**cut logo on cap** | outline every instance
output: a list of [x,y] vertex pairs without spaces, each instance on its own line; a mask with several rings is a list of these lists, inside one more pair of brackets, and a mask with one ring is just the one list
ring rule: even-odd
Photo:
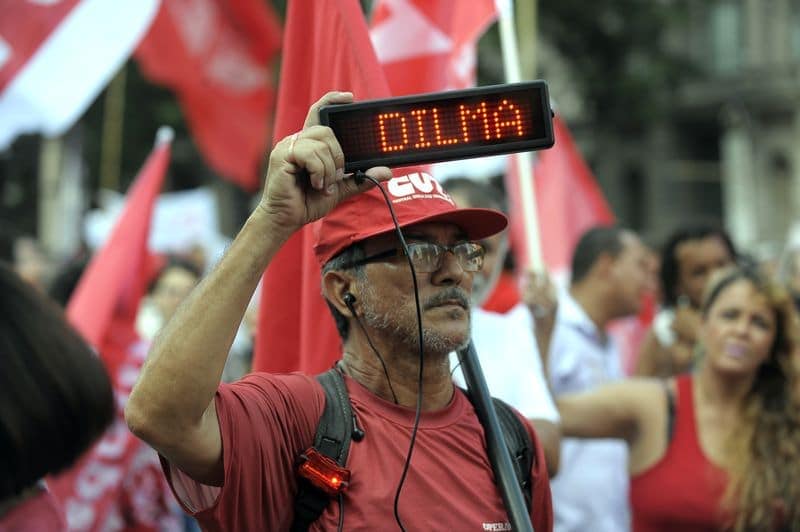
[[415,199],[441,199],[455,206],[455,203],[450,196],[434,178],[428,172],[414,172],[406,175],[394,177],[387,182],[387,189],[390,195],[393,196],[392,203],[397,203]]

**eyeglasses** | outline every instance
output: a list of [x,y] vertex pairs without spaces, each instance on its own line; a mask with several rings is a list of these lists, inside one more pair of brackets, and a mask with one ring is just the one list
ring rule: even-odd
[[[416,271],[420,273],[429,273],[437,271],[441,268],[445,252],[451,252],[456,258],[461,268],[468,272],[476,272],[482,268],[485,251],[480,244],[473,242],[464,242],[449,246],[427,242],[413,242],[408,244],[409,255]],[[402,257],[404,252],[402,247],[398,247],[351,262],[343,267],[347,268],[353,267],[394,257]]]

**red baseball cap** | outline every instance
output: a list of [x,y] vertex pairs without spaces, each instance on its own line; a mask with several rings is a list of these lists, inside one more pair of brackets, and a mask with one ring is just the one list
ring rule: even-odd
[[[381,184],[392,204],[401,227],[427,222],[451,223],[461,228],[470,240],[479,240],[502,231],[508,224],[506,216],[499,211],[479,208],[458,208],[450,196],[429,173],[419,171],[397,176]],[[369,190],[345,200],[316,224],[314,251],[321,266],[340,252],[354,243],[395,230],[386,200],[376,186]]]

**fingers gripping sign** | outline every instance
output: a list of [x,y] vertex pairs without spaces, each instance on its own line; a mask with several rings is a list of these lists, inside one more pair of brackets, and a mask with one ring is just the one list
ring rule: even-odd
[[[303,129],[281,140],[271,152],[265,187],[260,205],[284,227],[295,230],[305,224],[321,218],[343,200],[372,186],[368,180],[358,186],[349,175],[344,174],[344,157],[340,144],[329,127],[319,125],[318,110],[322,105],[353,102],[353,94],[345,92],[329,92],[314,104],[309,110]],[[385,167],[370,168],[366,173],[380,181],[391,179],[391,171]]]

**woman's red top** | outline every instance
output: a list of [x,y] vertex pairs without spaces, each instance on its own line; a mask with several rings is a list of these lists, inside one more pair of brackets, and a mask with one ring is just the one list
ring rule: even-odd
[[692,375],[685,375],[676,378],[677,392],[673,434],[665,455],[654,465],[631,478],[630,491],[634,532],[715,532],[724,530],[726,521],[721,504],[728,476],[724,470],[710,461],[703,452],[699,442],[693,397]]

